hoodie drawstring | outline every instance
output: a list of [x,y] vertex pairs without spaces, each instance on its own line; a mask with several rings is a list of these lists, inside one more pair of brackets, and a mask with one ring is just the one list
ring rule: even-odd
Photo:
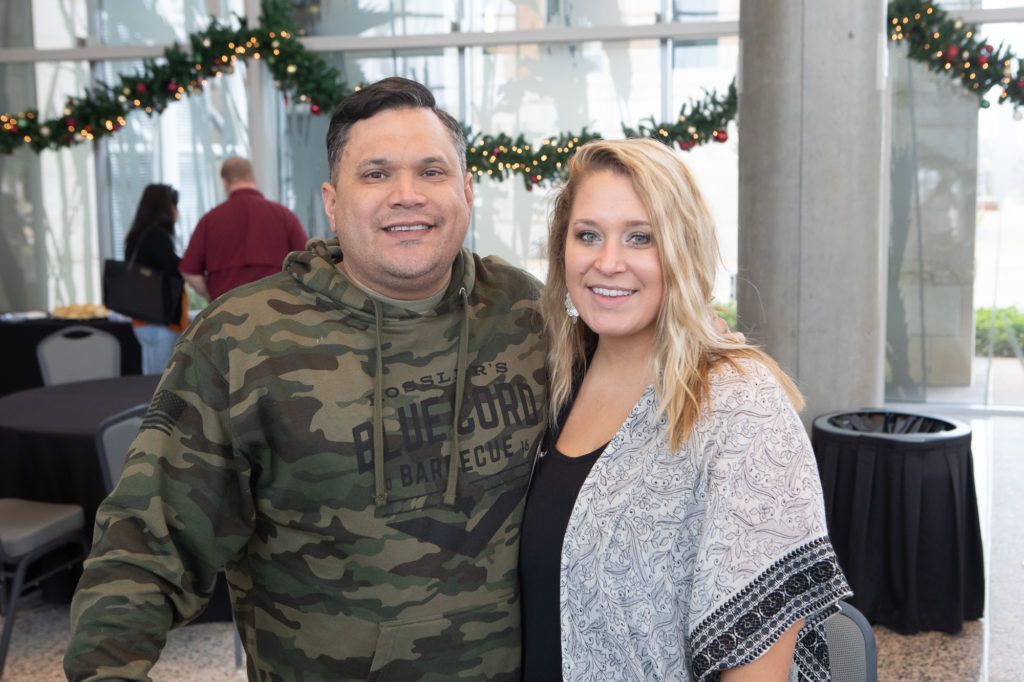
[[459,433],[458,428],[464,393],[464,385],[467,380],[468,347],[469,329],[469,308],[468,295],[465,287],[460,287],[459,294],[463,309],[463,317],[457,356],[457,370],[452,422],[452,431],[450,441],[452,449],[450,454],[448,478],[443,500],[445,504],[450,506],[455,504],[459,467]]
[[[459,434],[458,429],[464,394],[464,385],[467,379],[469,328],[470,317],[468,295],[465,287],[459,287],[459,295],[463,310],[463,316],[457,354],[457,369],[450,441],[451,448],[447,483],[443,498],[444,504],[451,506],[455,504],[459,469]],[[375,489],[374,501],[376,506],[384,505],[387,500],[384,460],[383,406],[383,371],[382,352],[383,317],[381,304],[374,299],[376,351],[376,366],[374,386],[373,425],[373,454]]]
[[377,507],[385,504],[387,497],[385,477],[383,418],[383,388],[382,337],[383,318],[381,304],[374,299],[376,342],[376,366],[374,386],[373,423],[373,438],[374,446],[373,450],[374,466],[375,491],[374,500]]

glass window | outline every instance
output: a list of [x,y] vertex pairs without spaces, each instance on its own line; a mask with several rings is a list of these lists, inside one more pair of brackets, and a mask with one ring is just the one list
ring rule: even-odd
[[[168,183],[179,191],[179,220],[176,231],[177,251],[181,255],[196,224],[203,214],[225,198],[219,176],[220,163],[230,155],[249,156],[249,105],[246,62],[238,61],[231,73],[194,84],[180,102],[173,103],[161,113],[150,115],[140,110],[133,111],[116,135],[102,139],[101,186],[106,188],[100,213],[108,231],[111,255],[122,258],[124,240],[145,186],[151,183]],[[149,3],[125,0],[99,0],[100,39],[105,45],[164,44],[187,41],[189,34],[205,30],[210,24],[210,4],[204,0],[159,0]],[[136,60],[102,61],[97,67],[97,77],[105,83],[116,83],[119,76],[143,71],[143,62]],[[230,12],[244,9],[240,0],[219,4],[225,25],[238,25]]]
[[[1024,275],[1019,265],[1024,255],[1024,239],[1014,227],[1024,221],[1024,165],[1018,152],[1024,143],[1024,127],[1013,109],[996,104],[998,88],[987,95],[993,105],[980,109],[977,99],[943,74],[934,74],[896,49],[890,70],[894,90],[891,143],[891,210],[887,320],[886,400],[985,405],[1024,405],[1024,355],[1020,348],[1024,333]],[[1023,34],[1019,23],[984,26],[984,33],[994,44]]]
[[32,47],[44,49],[68,48],[85,44],[88,36],[88,25],[87,0],[34,0],[30,2],[2,2],[3,20],[0,24],[0,47],[10,48],[19,47]]
[[[644,25],[656,23],[665,14],[665,0],[596,0],[588,2],[567,2],[563,0],[529,0],[522,2],[507,0],[473,0],[439,3],[433,0],[406,0],[402,2],[379,0],[294,0],[294,19],[310,36],[388,36],[442,34],[457,30],[468,32],[489,32],[534,30],[546,27]],[[670,10],[674,21],[734,20],[738,18],[738,0],[675,0]]]
[[3,20],[0,24],[0,48],[23,48],[32,46],[31,19],[31,5],[27,3],[7,3],[3,8]]
[[[716,278],[714,293],[715,300],[724,304],[735,300],[735,279],[738,268],[738,133],[736,125],[732,123],[726,131],[727,137],[723,142],[710,142],[687,151],[683,157],[697,181],[715,219],[722,260]],[[703,100],[708,93],[714,91],[720,98],[725,96],[737,70],[739,51],[737,37],[728,37],[714,40],[674,42],[672,49],[672,99],[669,109],[670,116],[677,116],[683,106],[693,101]]]
[[[10,155],[0,155],[0,222],[3,226],[3,237],[0,241],[0,311],[51,310],[57,305],[98,302],[99,283],[96,265],[99,255],[95,237],[95,180],[92,145],[78,144],[64,150],[37,154],[24,146]],[[88,80],[88,65],[81,62],[0,65],[0,110],[13,111],[36,108],[45,119],[62,113],[65,93],[79,91]]]
[[739,0],[673,0],[673,20],[682,22],[703,21],[739,20]]
[[[685,100],[703,98],[705,88],[724,90],[736,70],[736,40],[675,43],[653,40],[518,45],[369,52],[322,53],[348,83],[370,82],[395,73],[426,82],[442,106],[479,133],[522,133],[533,144],[560,133],[586,129],[611,138],[623,136],[623,125],[635,128],[643,119],[674,116]],[[295,209],[310,235],[329,235],[317,189],[328,176],[324,147],[328,116],[312,113],[307,102],[281,97],[260,65],[267,85],[262,103],[249,102],[245,67],[239,63],[235,76],[211,80],[200,94],[185,97],[157,117],[134,111],[117,135],[103,139],[95,165],[104,194],[89,215],[98,212],[105,233],[97,241],[102,249],[118,256],[142,189],[150,182],[167,182],[180,190],[179,248],[183,248],[198,217],[223,198],[217,170],[222,159],[232,154],[248,155],[250,107],[259,106],[267,125],[283,143],[267,145],[268,154],[278,156],[281,201]],[[738,0],[599,0],[590,4],[545,0],[516,3],[500,0],[466,0],[455,2],[362,0],[295,0],[295,15],[309,35],[394,36],[471,31],[530,30],[563,27],[646,25],[665,19],[676,21],[712,20],[738,17]],[[107,45],[160,45],[182,41],[208,25],[210,11],[229,24],[245,7],[243,0],[35,0],[35,13],[60,5],[65,45],[85,44],[88,8],[94,9],[92,41]],[[495,253],[540,275],[546,267],[540,256],[546,233],[549,186],[539,186],[529,192],[518,175],[503,182],[478,180],[475,218],[467,242],[482,253]],[[726,144],[704,145],[687,156],[718,218],[727,265],[735,263],[735,203],[736,183],[735,130]],[[97,64],[94,77],[107,82],[142,66],[139,61],[108,61]],[[84,63],[76,83],[50,89],[62,93],[80,93],[89,78]],[[722,298],[731,298],[731,277],[725,272]],[[2,69],[12,84],[18,67]]]
[[[162,114],[150,116],[143,111],[134,111],[126,119],[127,123],[118,133],[103,140],[106,163],[99,170],[109,193],[112,253],[119,258],[123,253],[123,239],[129,228],[144,187],[152,182],[170,184],[179,190],[179,221],[176,233],[180,256],[200,216],[225,198],[219,176],[220,163],[227,157],[249,155],[248,102],[245,86],[245,66],[239,63],[233,75],[208,79],[199,94],[193,94],[169,106]],[[107,62],[102,65],[102,78],[112,82],[117,74],[137,70],[140,64],[133,62]]]
[[[599,0],[585,3],[562,0],[538,0],[534,2],[516,3],[519,20],[519,29],[542,28],[546,26],[597,26],[642,25],[655,23],[663,4],[658,0]],[[483,8],[487,7],[489,3],[483,2]],[[535,25],[528,25],[523,22],[529,22]]]
[[941,7],[948,12],[967,9],[971,10],[982,9],[986,10],[1014,8],[1022,6],[1020,0],[942,0]]
[[[636,124],[637,120],[661,110],[659,46],[655,40],[542,46],[534,45],[510,46],[470,50],[468,56],[471,103],[470,123],[475,131],[493,135],[506,132],[514,138],[521,132],[533,147],[561,133],[591,131],[610,139],[623,137],[622,123]],[[496,254],[542,277],[546,272],[546,263],[541,256],[546,242],[550,187],[543,184],[528,192],[519,175],[500,182],[485,178],[478,179],[472,247],[481,254]]]
[[189,34],[204,30],[209,26],[212,14],[218,17],[222,24],[231,25],[237,23],[235,16],[244,14],[244,0],[150,0],[144,3],[137,0],[95,0],[97,4],[98,39],[102,45],[160,45],[178,42],[187,45]]
[[[1024,258],[1024,189],[1024,123],[1021,111],[995,103],[1000,93],[996,88],[987,95],[992,105],[979,111],[977,138],[977,193],[974,291],[975,347],[976,383],[981,384],[980,372],[984,371],[985,402],[997,405],[1024,406],[1024,268],[1020,266]],[[982,32],[994,45],[1004,41],[1020,54],[1024,47],[1020,39],[1024,34],[1024,23],[985,25]]]
[[598,0],[590,2],[570,2],[563,0],[535,0],[523,2],[484,0],[469,0],[464,30],[478,32],[529,30],[558,26],[589,26],[646,25],[655,23],[665,16],[666,11],[671,12],[671,20],[683,22],[738,19],[738,0],[676,0],[670,4],[662,0]]
[[363,0],[356,2],[349,0],[295,0],[293,18],[308,36],[394,36],[449,33],[458,18],[455,13],[456,2],[439,3],[434,0],[405,0],[397,2],[390,0]]

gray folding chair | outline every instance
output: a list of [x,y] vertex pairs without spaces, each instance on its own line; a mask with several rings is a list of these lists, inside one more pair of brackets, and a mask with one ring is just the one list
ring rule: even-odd
[[839,602],[840,611],[826,619],[824,623],[829,654],[831,674],[833,682],[877,682],[877,646],[872,628],[862,613],[847,602]]
[[[80,505],[41,502],[15,498],[0,498],[0,597],[4,618],[2,634],[0,638],[0,674],[1,678],[14,627],[17,602],[25,590],[60,572],[71,568],[84,559],[90,546],[89,540],[83,531],[84,513]],[[27,580],[28,570],[39,560],[68,545],[76,546],[74,555],[60,555],[60,560]]]
[[[845,602],[839,602],[839,611],[828,617],[823,623],[829,659],[830,674],[832,682],[877,682],[877,650],[874,632],[866,619],[855,607]],[[788,682],[796,682],[800,677],[798,665],[795,661],[791,666]]]
[[44,384],[50,385],[120,376],[121,348],[117,337],[110,333],[87,325],[73,325],[46,336],[37,343],[36,352]]
[[131,445],[138,433],[148,407],[147,403],[142,403],[105,419],[98,425],[96,435],[96,447],[106,492],[111,492],[118,481]]
[[[96,445],[105,486],[108,494],[113,490],[119,478],[132,443],[138,434],[148,408],[148,404],[140,404],[105,419],[97,426]],[[234,639],[234,653],[236,669],[243,669],[243,652],[240,636],[232,616]]]

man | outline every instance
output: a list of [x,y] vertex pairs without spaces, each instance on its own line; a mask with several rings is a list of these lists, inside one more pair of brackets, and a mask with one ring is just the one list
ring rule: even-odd
[[283,273],[235,289],[205,310],[184,335],[157,390],[117,488],[98,510],[96,540],[72,605],[72,639],[64,661],[69,680],[142,679],[158,656],[167,630],[198,615],[208,598],[219,566],[226,565],[235,616],[248,656],[248,677],[261,680],[511,680],[519,676],[520,636],[516,565],[519,527],[535,447],[544,427],[545,377],[536,281],[512,266],[462,250],[474,194],[460,125],[416,82],[391,77],[352,94],[335,109],[327,139],[331,178],[321,191],[334,238],[288,256]]
[[282,263],[287,253],[305,249],[307,236],[297,216],[283,205],[265,199],[256,187],[252,164],[244,158],[232,157],[223,162],[220,173],[228,199],[204,215],[198,223],[179,266],[185,281],[209,302],[231,289],[281,271]]

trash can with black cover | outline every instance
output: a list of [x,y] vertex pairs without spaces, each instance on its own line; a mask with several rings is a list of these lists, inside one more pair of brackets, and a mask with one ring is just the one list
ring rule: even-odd
[[815,418],[812,427],[812,440],[823,488],[829,533],[841,565],[856,595],[850,601],[873,623],[906,634],[927,630],[960,633],[963,621],[982,617],[984,598],[983,556],[971,453],[971,428],[951,419],[873,409],[829,413]]

